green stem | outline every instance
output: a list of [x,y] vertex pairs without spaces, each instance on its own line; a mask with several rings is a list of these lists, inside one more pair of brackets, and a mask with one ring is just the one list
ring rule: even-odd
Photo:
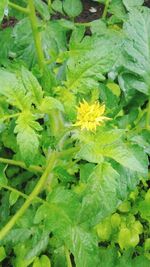
[[44,55],[42,47],[42,41],[40,32],[38,28],[38,21],[36,15],[35,7],[34,4],[34,0],[28,0],[29,17],[32,29],[34,41],[36,49],[38,62],[40,68],[42,72],[43,73],[45,61],[44,59]]
[[[23,197],[24,199],[28,199],[29,196],[24,193],[23,193],[20,191],[10,186],[6,185],[0,184],[0,189],[1,187],[10,191],[13,192],[17,193],[18,195]],[[39,197],[35,197],[35,201],[36,199],[37,201],[42,203],[45,204],[49,204],[49,203]]]
[[77,26],[81,26],[90,27],[91,26],[91,22],[84,23],[80,23],[77,22],[73,23]]
[[32,192],[26,200],[22,206],[17,212],[10,220],[2,229],[0,232],[0,240],[2,240],[8,233],[13,227],[19,219],[25,212],[27,209],[31,204],[34,199],[41,191],[49,175],[52,171],[56,163],[56,152],[54,152],[52,153],[47,166],[43,174],[36,185]]
[[28,14],[29,13],[28,9],[20,6],[9,1],[8,4],[9,6],[23,13]]
[[1,118],[3,121],[9,119],[17,117],[22,113],[14,113],[16,114],[6,115],[2,116]]
[[70,148],[69,148],[65,150],[63,150],[60,152],[59,153],[60,158],[64,158],[71,155],[71,154],[79,152],[80,148],[81,147],[76,147],[78,146]]
[[49,10],[51,6],[51,0],[48,0],[47,2],[48,4]]
[[110,2],[110,0],[106,0],[106,2],[104,10],[102,16],[103,19],[105,19],[107,15],[108,9]]
[[21,161],[11,160],[13,159],[0,158],[0,162],[5,164],[14,165],[22,168],[27,170],[31,172],[37,172],[42,173],[43,171],[43,169],[39,166],[35,166],[33,165],[32,167],[32,165],[29,167],[26,166],[25,163],[24,163]]
[[146,128],[149,129],[150,129],[150,99],[149,99],[147,107],[147,111],[146,120]]
[[29,197],[25,194],[16,189],[11,187],[12,186],[8,186],[6,185],[0,184],[0,189],[1,187],[10,191],[16,193],[20,196],[21,196],[26,199]]
[[70,258],[70,254],[67,248],[68,247],[64,247],[66,258],[67,263],[67,267],[72,267],[71,259]]
[[50,123],[51,133],[54,136],[58,136],[61,132],[64,127],[64,122],[60,111],[56,110],[51,110],[51,112],[49,112]]

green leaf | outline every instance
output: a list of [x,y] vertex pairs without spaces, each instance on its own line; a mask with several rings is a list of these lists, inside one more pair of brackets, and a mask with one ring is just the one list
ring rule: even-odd
[[92,34],[100,35],[105,34],[105,33],[108,29],[105,22],[101,19],[97,19],[90,22],[90,27]]
[[63,9],[63,4],[61,0],[55,0],[53,1],[51,6],[53,10],[62,14],[64,14]]
[[36,9],[44,20],[48,21],[50,19],[50,15],[48,7],[43,1],[39,0],[34,0],[35,4],[35,7]]
[[49,234],[47,233],[43,233],[38,241],[34,247],[27,253],[26,258],[27,259],[31,259],[33,257],[38,255],[46,249],[49,241]]
[[33,263],[33,267],[51,267],[51,263],[49,258],[45,255],[43,255],[39,258],[40,257],[36,257]]
[[79,15],[82,11],[82,4],[80,0],[64,0],[63,3],[63,8],[65,12],[69,17],[73,18]]
[[[99,224],[104,218],[108,216],[114,212],[121,202],[125,200],[131,191],[135,190],[135,189],[141,178],[137,173],[129,170],[116,163],[111,164],[106,162],[98,164],[90,175],[87,175],[87,181],[85,185],[84,193],[82,203],[82,208],[80,209],[79,220],[82,222],[86,221],[91,225]],[[90,213],[92,216],[88,217]]]
[[117,94],[119,94],[119,89],[121,88],[117,88],[120,86],[115,87],[113,83],[108,83],[106,87],[104,84],[100,83],[100,98],[102,102],[104,102],[107,108],[108,112],[108,117],[111,116],[111,117],[115,116],[118,112],[120,108],[118,104],[119,98],[118,96],[117,98]]
[[48,206],[46,205],[42,205],[37,209],[34,219],[34,223],[37,224],[38,224],[48,216]]
[[40,105],[43,97],[43,92],[41,87],[35,76],[29,71],[26,68],[22,67],[21,72],[22,77],[22,81],[27,92],[28,90],[31,95],[32,99],[32,101],[36,106]]
[[27,93],[20,79],[18,78],[17,77],[15,73],[12,73],[2,69],[0,69],[0,95],[2,95],[6,97],[7,102],[21,110],[25,110],[24,109],[30,108],[31,103],[29,94]]
[[145,0],[123,0],[123,4],[124,4],[127,10],[129,10],[133,8],[138,7],[142,5],[143,5],[144,1]]
[[112,228],[118,228],[121,222],[121,217],[118,213],[114,213],[111,217],[111,224]]
[[64,251],[64,246],[62,246],[54,250],[54,252],[52,256],[53,257],[52,259],[54,263],[54,267],[67,267],[66,257]]
[[37,131],[41,131],[43,129],[42,128],[39,123],[35,121],[34,115],[29,111],[27,112],[28,111],[21,113],[16,121],[17,125],[15,128],[15,133],[17,133],[17,143],[18,143],[21,154],[22,157],[26,164],[29,165],[32,163],[38,151],[39,145],[39,134],[37,134]]
[[0,248],[0,262],[4,260],[6,258],[6,254],[5,249],[2,245]]
[[144,6],[141,13],[138,9],[131,10],[129,14],[129,19],[124,25],[124,30],[128,37],[128,39],[125,44],[125,49],[126,55],[124,67],[125,69],[120,76],[120,85],[124,92],[128,91],[129,86],[131,91],[137,90],[147,95],[150,95],[150,74],[149,76],[150,70],[150,58],[149,54],[150,48],[150,30],[149,26],[150,20],[150,10]]
[[71,121],[76,119],[76,96],[70,92],[65,88],[63,87],[59,87],[58,89],[57,87],[57,91],[58,99],[63,103],[65,111],[65,112],[67,119],[71,120]]
[[118,240],[119,246],[120,244],[121,249],[132,247],[135,247],[139,242],[139,235],[135,232],[132,231],[127,228],[121,228],[120,232],[119,233]]
[[140,172],[146,175],[147,173],[148,160],[146,155],[140,147],[136,145],[130,145],[124,142],[123,139],[123,134],[122,130],[113,130],[107,131],[106,129],[101,131],[96,135],[84,134],[80,136],[80,139],[83,140],[83,143],[80,150],[75,157],[79,158],[95,163],[99,163],[103,161],[104,157],[107,158],[111,158],[118,162],[124,166],[134,171]]
[[59,178],[59,179],[62,183],[63,184],[69,184],[67,183],[73,181],[74,177],[75,176],[70,175],[66,170],[66,169],[60,166],[56,166],[58,167],[54,168],[54,172]]
[[132,142],[134,142],[140,146],[141,147],[142,147],[146,154],[147,153],[149,156],[150,154],[150,148],[149,144],[150,136],[150,132],[146,130],[144,130],[138,135],[137,136],[135,132],[134,136],[131,137]]
[[110,145],[108,149],[108,147],[103,149],[103,152],[102,152],[105,157],[109,157],[112,158],[124,166],[134,171],[136,171],[142,173],[146,175],[147,173],[148,160],[146,155],[143,151],[143,149],[141,149],[137,146],[128,146],[122,143],[117,143],[119,144]]
[[[100,254],[99,256],[101,260],[101,267],[115,267],[117,262],[117,259],[118,257],[116,248],[112,247],[106,247],[108,248],[100,247]],[[116,266],[118,267],[118,265]]]
[[97,233],[98,236],[101,241],[109,241],[112,229],[109,218],[107,221],[107,219],[103,221],[102,222],[95,226]]
[[125,253],[124,252],[123,256],[118,259],[118,264],[114,266],[121,267],[134,267],[132,266],[137,267],[145,267],[149,266],[150,261],[143,255],[137,256],[133,258],[132,254],[130,251]]
[[67,233],[66,240],[67,247],[69,247],[74,256],[75,260],[76,267],[83,267],[100,266],[100,259],[98,256],[98,250],[97,241],[95,237],[92,233],[87,232],[86,229],[83,228],[79,226],[75,226],[71,227],[69,232]]
[[121,213],[125,213],[129,212],[131,208],[130,203],[131,202],[126,201],[124,202],[120,205],[119,205],[118,209]]
[[51,263],[49,257],[45,255],[42,255],[40,258],[41,267],[51,267]]
[[76,223],[76,219],[77,219],[76,215],[78,212],[80,208],[79,201],[75,193],[64,188],[64,187],[61,186],[57,188],[56,187],[55,191],[50,194],[49,194],[47,199],[51,206],[51,213],[50,211],[51,217],[50,215],[46,218],[45,223],[47,229],[57,234],[57,235],[61,240],[66,237],[65,236],[69,228],[72,223]]
[[[13,31],[14,42],[13,43],[12,52],[16,53],[16,57],[24,61],[30,69],[37,63],[37,58],[32,31],[29,19],[28,18],[24,18],[17,23],[14,28]],[[40,31],[41,35],[43,51],[45,55],[45,59],[49,60],[51,58],[52,62],[57,59],[59,52],[66,50],[66,32],[69,30],[65,28],[61,26],[61,25],[57,20],[53,21],[48,21]],[[26,35],[24,35],[24,32],[26,32]]]
[[8,0],[1,0],[0,5],[0,24],[2,20],[4,16],[5,7],[6,8],[8,4]]
[[122,166],[116,162],[112,162],[112,165],[113,167],[117,172],[120,176],[118,186],[118,195],[119,199],[124,201],[126,199],[129,192],[134,191],[137,185],[140,181],[142,177],[141,178],[141,174],[139,174],[135,171],[133,171],[129,169]]
[[51,97],[45,97],[42,101],[40,106],[39,109],[42,113],[47,113],[48,115],[51,111],[56,109],[62,111],[63,113],[64,109],[63,106],[60,101],[55,98]]
[[[20,20],[15,26],[13,30],[14,43],[13,44],[12,52],[16,53],[16,57],[19,59],[23,60],[27,65],[30,69],[37,61],[37,58],[34,43],[34,39],[33,39],[31,27],[30,22],[28,18],[23,18],[25,19]],[[26,32],[26,35],[24,35],[24,32]]]
[[80,180],[82,183],[87,182],[87,180],[89,176],[93,171],[95,167],[95,165],[90,163],[86,163],[88,164],[80,165]]
[[41,267],[40,261],[39,257],[36,257],[33,263],[33,266],[31,267]]
[[76,158],[84,159],[85,160],[89,162],[95,163],[99,163],[103,162],[104,158],[102,154],[97,147],[97,145],[93,143],[88,143],[90,144],[85,144],[85,145],[81,147],[80,151],[77,153]]
[[7,166],[6,164],[2,164],[1,162],[0,167],[0,186],[3,185],[7,185],[8,181],[6,176],[5,173]]
[[17,152],[18,146],[17,148],[17,143],[15,133],[14,135],[15,122],[12,120],[9,124],[9,125],[6,130],[2,133],[2,139],[4,146],[11,149],[12,151]]
[[117,51],[121,51],[122,41],[122,36],[116,33],[111,32],[100,37],[95,36],[87,37],[83,38],[84,31],[83,30],[76,39],[82,38],[78,42],[73,39],[71,41],[70,49],[69,54],[69,58],[67,64],[66,80],[65,85],[70,92],[86,94],[91,90],[99,87],[99,81],[105,80],[104,74],[108,72],[112,67],[116,60],[118,56]]
[[0,59],[1,65],[6,66],[7,66],[7,65],[9,61],[8,57],[12,57],[10,58],[16,57],[14,56],[16,55],[11,53],[11,49],[13,41],[12,34],[12,28],[6,28],[5,30],[1,31],[0,32],[1,47],[0,52]]
[[109,11],[109,12],[115,16],[111,17],[110,18],[110,22],[114,17],[122,21],[126,20],[126,12],[122,2],[122,0],[112,0],[111,2],[110,0]]
[[133,266],[136,267],[142,267],[140,266],[145,267],[149,266],[150,262],[150,260],[146,258],[146,257],[142,255],[142,256],[135,257],[133,261]]
[[69,30],[62,26],[60,22],[56,20],[57,21],[52,21],[48,22],[45,28],[41,33],[42,37],[42,44],[45,55],[45,56],[47,59],[51,59],[52,61],[56,61],[59,54],[60,53],[64,51],[66,51],[67,44],[66,41],[66,33]]
[[26,242],[24,241],[29,239],[29,238],[32,234],[31,228],[30,230],[26,228],[17,228],[19,229],[14,229],[9,232],[9,235],[8,235],[4,238],[2,242],[5,244],[10,244],[14,246],[15,244]]
[[[91,174],[88,178],[87,183],[87,187],[84,193],[84,195],[82,203],[82,208],[80,212],[80,221],[87,219],[92,226],[93,223],[93,225],[97,224],[101,220],[113,212],[117,206],[120,201],[119,199],[118,192],[119,181],[120,177],[116,170],[112,168],[111,164],[107,163],[103,163],[98,165],[97,165]],[[88,218],[88,214],[91,214],[90,218]]]
[[[140,213],[142,218],[143,218],[149,221],[150,223],[150,196],[149,198],[144,197],[146,198],[145,199],[140,201],[138,207]],[[149,190],[147,194],[147,196],[149,192],[149,197],[150,195],[150,190]]]
[[1,218],[0,223],[2,229],[3,226],[9,219],[10,212],[9,207],[10,209],[9,204],[9,194],[11,194],[7,191],[5,191],[5,195],[4,193],[3,195],[1,191],[1,201],[0,216]]
[[51,232],[57,237],[60,242],[65,242],[67,233],[72,225],[72,224],[76,224],[77,216],[78,212],[80,208],[79,200],[77,198],[76,194],[71,191],[66,189],[61,186],[53,190],[48,196],[47,200],[49,204],[47,206],[46,204],[39,207],[37,211],[35,216],[34,223],[38,224],[42,221],[44,221],[45,229],[46,231]]
[[13,206],[16,202],[18,200],[19,196],[18,192],[13,192],[13,190],[10,194],[9,200],[10,206]]

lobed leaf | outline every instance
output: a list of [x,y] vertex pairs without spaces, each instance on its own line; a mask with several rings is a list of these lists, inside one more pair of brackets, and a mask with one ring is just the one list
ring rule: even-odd
[[33,161],[38,151],[39,145],[39,134],[37,134],[37,132],[42,130],[42,128],[38,122],[36,122],[34,117],[30,111],[27,112],[27,111],[20,114],[16,122],[17,124],[15,128],[15,133],[17,133],[17,142],[19,146],[20,152],[23,159],[26,163],[28,165],[30,165]]
[[0,24],[4,16],[5,11],[5,7],[6,8],[8,4],[8,0],[1,0],[0,5]]
[[126,96],[130,90],[131,91],[137,90],[147,95],[150,95],[150,75],[149,77],[150,69],[150,57],[149,53],[150,49],[150,30],[149,26],[150,20],[150,10],[146,7],[142,9],[142,13],[140,10],[136,9],[131,10],[129,14],[129,19],[124,25],[124,30],[128,37],[128,39],[125,44],[126,59],[125,66],[125,70],[121,74],[119,78],[120,85]]

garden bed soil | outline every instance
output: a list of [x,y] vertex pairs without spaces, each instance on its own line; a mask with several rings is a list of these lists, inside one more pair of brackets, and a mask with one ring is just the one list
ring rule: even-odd
[[[97,2],[96,2],[89,0],[82,0],[83,6],[83,12],[76,18],[76,22],[79,22],[84,23],[92,21],[98,19],[102,16],[104,8],[104,5]],[[18,21],[14,18],[12,17],[10,17],[8,21],[8,19],[4,19],[2,26],[2,28],[5,28],[11,26],[13,27],[16,23]],[[57,13],[51,17],[54,19],[59,19],[63,16],[61,14]],[[145,6],[150,7],[150,0],[145,0]]]

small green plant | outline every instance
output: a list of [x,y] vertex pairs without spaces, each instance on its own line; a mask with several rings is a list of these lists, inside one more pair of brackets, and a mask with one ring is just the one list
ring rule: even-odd
[[[0,36],[1,49],[0,54],[0,195],[1,199],[0,218],[0,261],[2,266],[25,267],[29,266],[38,267],[128,267],[137,266],[148,267],[150,262],[150,202],[148,158],[150,154],[150,31],[149,25],[150,19],[150,9],[142,6],[144,1],[130,1],[124,0],[96,1],[104,5],[103,17],[94,21],[82,23],[77,22],[76,17],[82,13],[83,6],[80,0],[49,1],[35,0],[0,0],[0,19],[1,23]],[[14,27],[4,27],[4,20],[8,22],[11,17],[17,18]],[[60,15],[61,19],[54,19],[56,11]]]

